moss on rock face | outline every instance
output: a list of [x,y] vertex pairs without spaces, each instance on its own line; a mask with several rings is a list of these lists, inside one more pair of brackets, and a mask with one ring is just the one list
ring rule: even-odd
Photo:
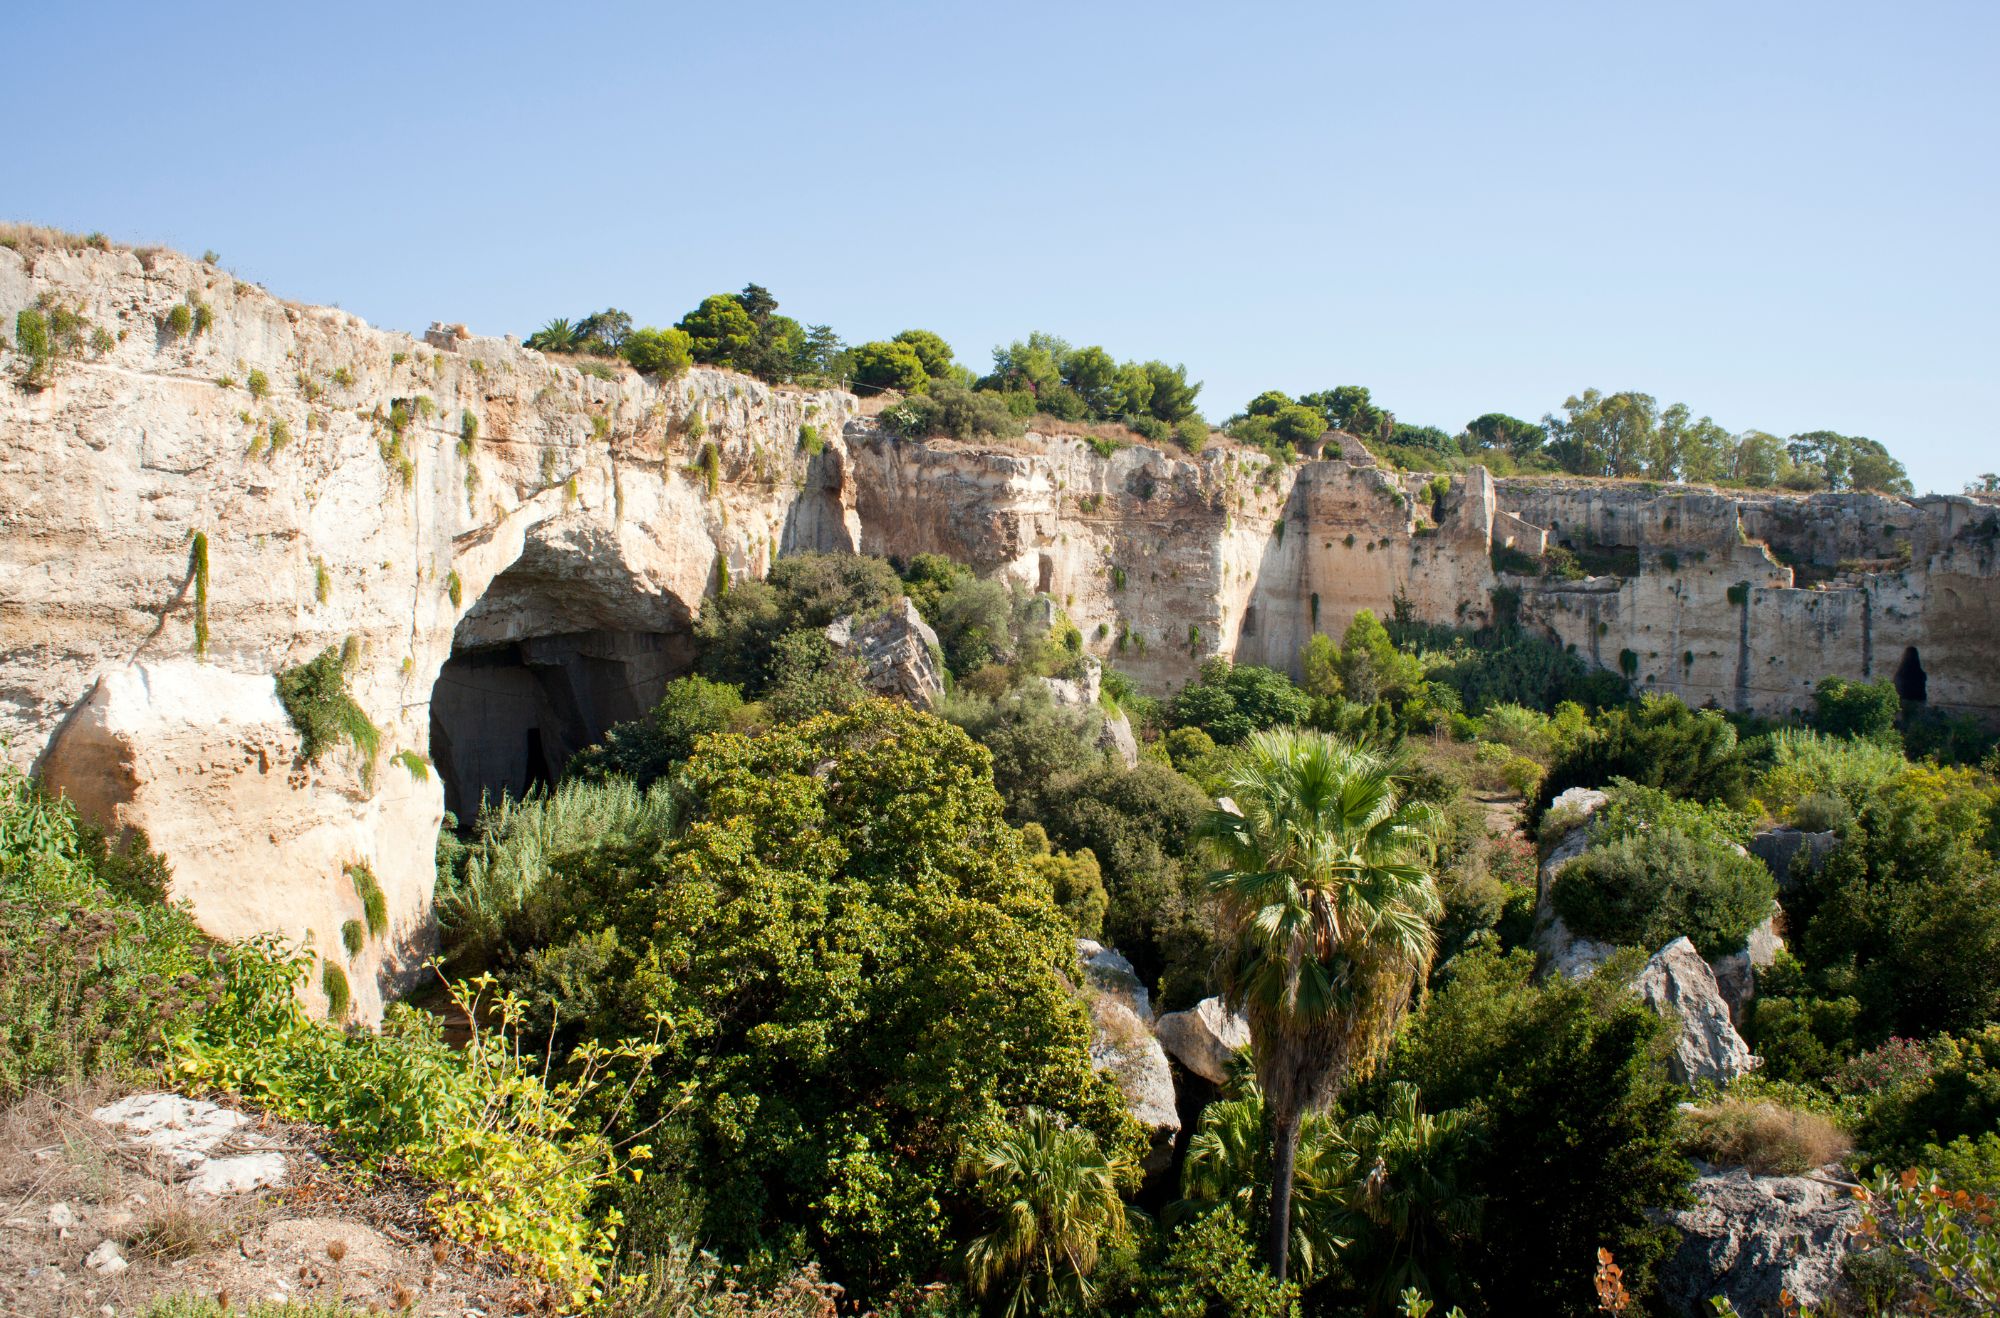
[[280,672],[276,679],[279,699],[301,738],[301,758],[313,763],[340,740],[350,742],[372,765],[381,739],[378,730],[346,690],[346,658],[341,647],[328,647],[311,661]]

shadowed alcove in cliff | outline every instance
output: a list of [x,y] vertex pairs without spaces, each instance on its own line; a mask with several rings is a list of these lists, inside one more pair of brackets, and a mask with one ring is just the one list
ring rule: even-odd
[[1923,703],[1927,701],[1928,678],[1920,659],[1918,650],[1913,646],[1907,648],[1893,676],[1894,687],[1903,701],[1913,703]]
[[668,682],[690,669],[694,651],[686,611],[672,601],[636,592],[625,580],[594,581],[578,572],[575,558],[560,562],[532,547],[466,613],[455,630],[452,654],[440,671],[430,702],[431,756],[441,776],[447,809],[469,826],[483,801],[554,784],[572,755],[596,741],[614,723],[637,718],[651,708]]

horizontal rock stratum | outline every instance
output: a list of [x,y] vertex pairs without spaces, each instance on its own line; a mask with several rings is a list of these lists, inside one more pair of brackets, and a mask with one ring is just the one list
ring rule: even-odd
[[[1997,508],[1965,497],[1783,496],[1610,482],[1494,479],[1476,468],[1433,501],[1425,477],[1340,459],[1283,467],[1220,443],[1197,457],[1132,444],[1104,455],[1082,438],[1034,434],[1008,444],[898,440],[875,425],[852,394],[785,388],[706,368],[663,383],[439,326],[422,339],[374,329],[339,309],[296,305],[169,251],[0,249],[0,326],[39,301],[78,310],[98,332],[38,390],[14,384],[23,358],[0,355],[0,730],[8,762],[35,767],[104,824],[145,828],[206,926],[225,935],[271,930],[340,965],[366,1019],[430,948],[431,848],[443,810],[476,811],[482,791],[524,791],[613,721],[637,715],[693,658],[690,627],[705,595],[798,549],[948,554],[1051,595],[1080,629],[1087,649],[1156,690],[1172,688],[1212,654],[1289,668],[1314,630],[1338,635],[1361,607],[1470,626],[1505,601],[1528,626],[1651,689],[1723,706],[1779,713],[1805,704],[1821,676],[1890,677],[1932,705],[1993,718],[2000,710]],[[349,690],[382,734],[372,765],[346,750],[307,766],[276,702],[273,676],[334,646],[349,652]],[[1495,547],[1536,555],[1550,542],[1590,551],[1616,572],[1566,583],[1496,574]],[[350,955],[342,928],[368,916],[358,865],[380,885],[387,924]]]

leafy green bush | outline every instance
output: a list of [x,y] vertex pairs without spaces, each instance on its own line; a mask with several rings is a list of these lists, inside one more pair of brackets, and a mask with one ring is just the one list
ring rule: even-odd
[[386,936],[389,929],[389,919],[385,894],[371,868],[366,862],[358,861],[346,865],[346,872],[363,907],[364,918],[369,935],[378,939]]
[[1282,673],[1255,665],[1236,665],[1219,655],[1203,662],[1198,679],[1187,686],[1173,699],[1169,717],[1175,726],[1200,728],[1220,745],[1236,745],[1257,730],[1302,724],[1312,711],[1311,700]]
[[40,390],[50,386],[64,364],[81,356],[91,329],[90,322],[77,310],[43,293],[34,306],[21,309],[16,315],[14,349],[22,358],[16,374],[17,381],[23,389]]
[[890,603],[901,591],[894,570],[883,560],[852,555],[806,553],[787,556],[773,564],[765,580],[738,583],[726,594],[707,598],[695,630],[703,646],[700,665],[711,678],[739,685],[747,695],[762,696],[772,679],[774,656],[780,638],[793,631],[822,629],[842,615],[867,613]]
[[619,352],[635,370],[664,379],[675,377],[690,367],[693,360],[693,339],[684,331],[677,328],[661,329],[649,326],[630,331]]
[[933,382],[925,393],[911,395],[883,412],[878,420],[893,433],[914,439],[942,436],[968,442],[981,437],[1012,438],[1023,434],[1024,422],[1009,411],[1003,399],[989,392],[975,392],[948,381]]
[[1041,825],[1031,823],[1022,828],[1023,845],[1029,865],[1049,887],[1053,902],[1070,917],[1075,934],[1081,938],[1096,939],[1102,934],[1103,920],[1109,901],[1097,860],[1087,847],[1068,854],[1055,850]]
[[851,359],[852,381],[858,390],[868,393],[888,391],[909,392],[922,387],[930,377],[917,350],[908,343],[888,341],[873,341],[853,348]]
[[46,795],[13,767],[0,767],[0,1100],[12,1099],[30,1085],[76,1083],[105,1072],[131,1076],[159,1062],[166,1039],[179,1022],[211,1005],[214,951],[183,910],[166,902],[167,868],[138,835],[116,849],[79,819],[71,801]]
[[380,733],[347,691],[342,647],[329,646],[311,661],[279,672],[276,679],[278,696],[301,739],[301,758],[313,763],[340,741],[349,742],[371,765],[379,747]]
[[337,1022],[345,1020],[351,1000],[350,986],[344,971],[331,960],[322,963],[321,983],[322,991],[327,1001],[328,1019]]
[[718,731],[743,730],[747,716],[739,687],[692,675],[670,682],[653,708],[641,719],[611,726],[601,742],[574,755],[565,769],[567,779],[598,782],[614,775],[632,780],[640,788],[649,787],[692,753],[698,738]]
[[1594,825],[1591,848],[1557,872],[1551,895],[1555,909],[1575,932],[1591,938],[1652,951],[1685,934],[1706,959],[1740,950],[1751,930],[1771,915],[1776,886],[1766,865],[1741,850],[1742,820],[1617,779],[1611,786],[1611,799]]
[[1530,824],[1537,822],[1555,796],[1573,786],[1596,787],[1617,777],[1692,800],[1739,806],[1746,802],[1752,769],[1734,728],[1718,710],[1694,711],[1672,696],[1648,696],[1635,708],[1610,709],[1594,720],[1589,732],[1554,762],[1530,813]]
[[1836,677],[1823,678],[1815,689],[1813,724],[1818,731],[1835,736],[1878,739],[1893,736],[1901,710],[1901,702],[1893,683],[1886,679],[1874,682],[1851,681]]
[[1593,1276],[1598,1248],[1613,1250],[1633,1297],[1644,1300],[1655,1268],[1676,1245],[1676,1232],[1658,1221],[1659,1211],[1684,1205],[1693,1171],[1677,1144],[1679,1090],[1664,1073],[1669,1028],[1626,987],[1635,963],[1612,964],[1585,982],[1534,981],[1535,957],[1524,949],[1502,955],[1482,945],[1457,957],[1441,972],[1441,983],[1413,1016],[1374,1085],[1354,1106],[1378,1107],[1387,1082],[1408,1081],[1434,1108],[1467,1107],[1484,1132],[1459,1176],[1464,1191],[1485,1197],[1484,1227],[1458,1259],[1465,1283],[1479,1294],[1505,1298],[1513,1311],[1581,1317],[1597,1314]]
[[901,706],[874,700],[853,711],[749,739],[725,734],[704,740],[675,780],[689,812],[679,830],[595,847],[560,861],[509,928],[513,959],[505,977],[528,997],[532,1027],[615,1038],[664,1013],[662,1081],[692,1088],[679,1124],[690,1151],[685,1172],[699,1200],[702,1236],[737,1256],[798,1231],[858,1297],[940,1266],[950,1249],[952,1215],[971,1206],[954,1173],[960,1157],[1008,1110],[1036,1104],[1093,1133],[1106,1153],[1137,1151],[1137,1134],[1111,1081],[1090,1070],[1088,1018],[1064,982],[1073,960],[1071,925],[1032,870],[986,773],[986,756],[949,724]]

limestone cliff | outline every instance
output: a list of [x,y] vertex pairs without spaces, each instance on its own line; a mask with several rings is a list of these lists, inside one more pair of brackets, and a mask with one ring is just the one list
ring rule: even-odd
[[[31,765],[105,823],[143,827],[174,864],[176,889],[215,933],[279,932],[346,966],[363,1017],[418,967],[430,941],[431,847],[445,807],[469,814],[485,791],[524,791],[615,720],[636,716],[691,659],[690,625],[705,595],[795,549],[950,554],[1055,597],[1091,650],[1155,690],[1171,689],[1211,654],[1291,668],[1305,639],[1400,598],[1423,620],[1473,624],[1505,600],[1532,626],[1647,687],[1733,707],[1779,712],[1802,704],[1821,675],[1891,676],[1934,703],[1993,716],[2000,708],[1995,508],[1960,498],[1788,497],[1573,481],[1495,481],[1476,468],[1441,493],[1423,476],[1381,470],[1354,444],[1340,458],[1285,468],[1224,445],[1195,456],[1039,434],[1001,445],[894,439],[843,392],[774,388],[726,371],[696,370],[666,384],[442,326],[420,339],[370,328],[346,312],[287,303],[208,266],[165,252],[0,250],[0,325],[36,302],[77,310],[89,324],[46,388],[18,387],[22,353],[0,355],[0,732],[9,762]],[[383,735],[372,765],[344,750],[307,765],[275,695],[274,675],[333,646],[348,649],[350,690]],[[1494,548],[1538,554],[1567,543],[1599,576],[1569,582],[1496,575]],[[363,913],[353,865],[366,863],[383,887],[391,928],[346,956],[340,929]]]

